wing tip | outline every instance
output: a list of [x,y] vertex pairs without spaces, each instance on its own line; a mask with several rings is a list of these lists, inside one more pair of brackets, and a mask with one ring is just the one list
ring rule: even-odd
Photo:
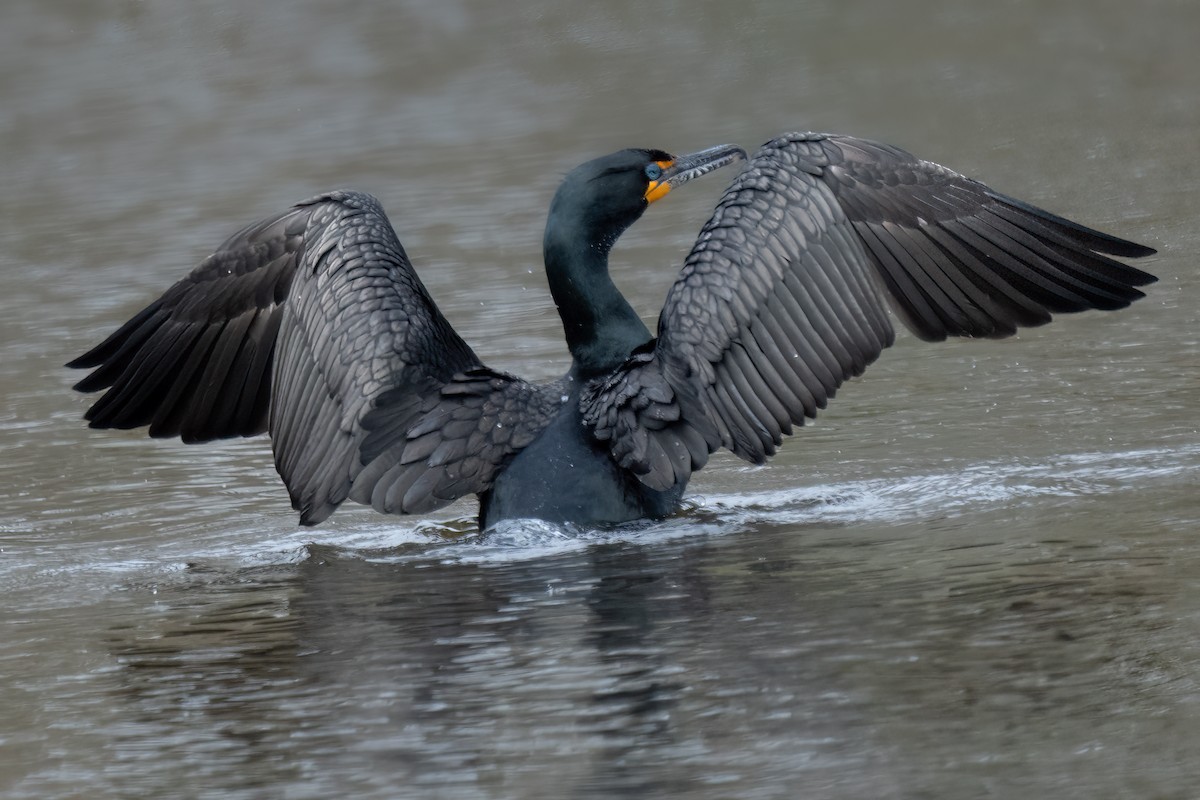
[[328,519],[337,508],[339,506],[328,502],[324,502],[319,505],[307,505],[297,508],[300,504],[293,500],[293,508],[300,511],[298,522],[301,526],[308,527],[313,527],[318,525]]
[[[985,192],[993,199],[1004,204],[1072,232],[1083,239],[1087,246],[1097,252],[1127,258],[1142,258],[1158,254],[1156,248],[1109,234],[1081,224],[1016,198],[989,189]],[[1154,282],[1158,278],[1140,270],[1135,270],[1144,277],[1143,282],[1134,285],[1143,285]]]
[[84,369],[97,367],[103,360],[93,357],[95,348],[65,363],[63,367],[69,369]]

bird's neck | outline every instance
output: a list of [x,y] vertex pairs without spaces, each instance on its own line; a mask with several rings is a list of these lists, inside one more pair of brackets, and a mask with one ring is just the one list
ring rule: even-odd
[[545,266],[550,289],[562,320],[566,340],[574,362],[574,372],[583,376],[599,375],[616,368],[637,348],[651,339],[650,332],[612,281],[608,270],[608,255],[615,237],[590,241],[588,236],[567,235],[569,226],[558,226],[553,221],[547,226],[544,244]]

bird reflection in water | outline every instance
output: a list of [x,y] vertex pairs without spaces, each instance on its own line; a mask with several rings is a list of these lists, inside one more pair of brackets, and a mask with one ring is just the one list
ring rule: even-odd
[[[679,683],[680,668],[658,639],[659,626],[704,616],[708,578],[695,565],[695,547],[670,548],[669,556],[620,543],[533,561],[479,565],[423,561],[415,556],[400,563],[373,563],[335,548],[315,547],[299,565],[245,570],[227,575],[196,569],[180,587],[161,586],[155,595],[158,623],[136,630],[117,625],[109,633],[109,646],[121,668],[114,686],[129,708],[128,723],[109,743],[119,761],[152,751],[186,764],[195,758],[200,785],[211,787],[252,784],[321,786],[322,775],[353,772],[365,781],[511,783],[547,797],[563,787],[599,786],[647,797],[665,781],[685,785],[693,777],[685,767],[667,769],[676,740],[671,713],[686,687]],[[524,773],[521,764],[533,757],[560,762],[553,772]],[[555,576],[557,592],[546,592],[548,576]],[[653,778],[644,768],[653,763],[659,771]]]

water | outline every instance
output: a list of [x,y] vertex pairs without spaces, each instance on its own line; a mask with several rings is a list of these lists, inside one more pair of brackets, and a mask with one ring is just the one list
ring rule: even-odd
[[[1087,13],[1033,3],[616,3],[242,4],[8,3],[0,17],[0,123],[5,191],[0,194],[0,620],[0,795],[7,797],[896,797],[1196,797],[1200,729],[1200,542],[1196,233],[1200,114],[1200,8],[1173,2],[1089,4]],[[573,164],[621,146],[649,146],[684,152],[729,140],[749,147],[787,129],[838,130],[887,140],[986,180],[1002,190],[1159,249],[1150,297],[1120,314],[1072,316],[1008,341],[922,344],[906,336],[764,469],[719,456],[692,484],[688,511],[666,522],[597,533],[515,523],[478,535],[469,502],[423,519],[388,519],[348,506],[317,530],[298,529],[261,439],[197,448],[83,427],[65,363],[133,313],[240,225],[329,187],[356,187],[379,195],[438,304],[491,365],[543,380],[563,371],[565,351],[539,268],[540,228],[552,189]],[[673,272],[725,180],[714,176],[656,206],[619,245],[613,272],[651,324]]]

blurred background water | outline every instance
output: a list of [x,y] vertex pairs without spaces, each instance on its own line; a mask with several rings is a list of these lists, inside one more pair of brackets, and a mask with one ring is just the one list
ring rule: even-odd
[[[1162,0],[1079,4],[791,1],[498,4],[474,0],[397,3],[13,0],[0,9],[0,571],[0,794],[7,798],[90,797],[896,797],[1195,797],[1200,780],[1200,606],[1197,215],[1200,180],[1200,5]],[[764,469],[719,456],[692,484],[688,512],[647,528],[573,534],[527,523],[471,534],[472,502],[426,518],[384,518],[349,505],[317,530],[298,529],[263,438],[198,447],[85,428],[65,363],[141,308],[238,227],[328,188],[358,188],[380,196],[421,276],[450,320],[490,365],[542,380],[566,370],[566,352],[540,267],[541,224],[556,183],[576,163],[627,145],[685,152],[729,140],[751,147],[785,130],[831,130],[886,140],[1090,225],[1160,248],[1149,298],[1120,313],[1071,316],[1008,341],[922,344],[907,335]],[[729,176],[700,181],[655,207],[617,246],[613,274],[650,324],[682,258]]]

